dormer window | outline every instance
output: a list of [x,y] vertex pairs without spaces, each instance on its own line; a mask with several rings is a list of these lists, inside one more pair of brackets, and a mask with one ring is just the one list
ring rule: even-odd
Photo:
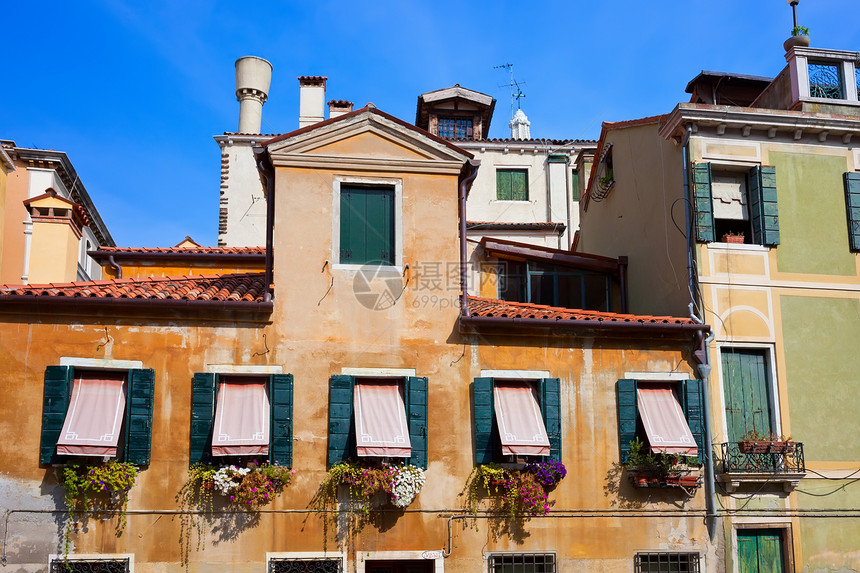
[[840,65],[836,63],[810,61],[808,65],[809,83],[810,96],[814,97],[830,99],[845,99],[845,92],[840,70]]
[[438,135],[443,138],[456,139],[473,139],[473,123],[472,119],[468,118],[440,117],[438,121],[439,129]]

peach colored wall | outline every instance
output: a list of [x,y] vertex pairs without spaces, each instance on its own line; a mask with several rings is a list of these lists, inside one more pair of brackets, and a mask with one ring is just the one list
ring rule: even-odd
[[[167,277],[225,273],[263,272],[265,264],[238,264],[234,263],[224,264],[191,262],[132,261],[118,260],[117,262],[122,268],[123,278]],[[104,279],[115,279],[117,275],[116,269],[103,262],[102,271]]]
[[2,239],[3,246],[2,257],[0,261],[0,284],[20,284],[24,266],[24,225],[27,215],[23,203],[28,197],[29,174],[25,166],[16,162],[17,169],[8,175],[6,190],[3,234]]
[[74,282],[77,277],[77,265],[80,238],[68,223],[64,221],[50,222],[37,221],[33,223],[28,280],[29,284],[37,284],[67,282]]

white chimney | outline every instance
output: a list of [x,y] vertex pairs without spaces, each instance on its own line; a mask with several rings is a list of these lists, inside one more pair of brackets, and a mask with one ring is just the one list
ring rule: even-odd
[[235,64],[236,70],[236,96],[240,104],[240,113],[238,129],[238,133],[259,134],[261,129],[262,105],[266,102],[270,85],[272,69],[271,63],[264,59],[253,56],[247,56],[238,59]]
[[337,117],[353,111],[353,103],[345,100],[332,100],[328,102],[329,110],[329,119]]
[[530,139],[530,123],[525,114],[521,109],[518,109],[514,117],[511,121],[509,125],[511,129],[511,139],[526,140]]
[[298,78],[300,85],[300,104],[299,127],[304,127],[324,120],[325,104],[325,94],[327,77],[321,76],[300,76]]

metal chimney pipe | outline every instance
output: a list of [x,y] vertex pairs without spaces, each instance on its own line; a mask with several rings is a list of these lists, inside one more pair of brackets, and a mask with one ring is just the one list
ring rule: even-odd
[[255,56],[245,56],[237,60],[235,64],[236,70],[236,97],[240,104],[240,111],[238,133],[259,134],[261,129],[262,108],[267,99],[270,85],[272,70],[272,64],[266,60]]

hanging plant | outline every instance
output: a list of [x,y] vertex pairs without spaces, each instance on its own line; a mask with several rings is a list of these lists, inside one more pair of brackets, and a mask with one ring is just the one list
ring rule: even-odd
[[424,486],[425,476],[423,469],[410,465],[370,465],[352,462],[341,462],[331,467],[321,483],[314,501],[315,510],[331,518],[324,521],[326,531],[336,518],[338,505],[338,488],[342,485],[347,486],[349,495],[349,507],[348,511],[350,532],[356,532],[361,530],[369,517],[372,498],[381,494],[385,496],[388,502],[398,508],[404,508],[411,504]]
[[65,499],[67,510],[67,519],[64,534],[64,555],[68,555],[71,545],[71,535],[74,529],[74,512],[81,511],[96,514],[100,513],[111,514],[118,512],[119,517],[116,527],[117,535],[121,535],[127,523],[127,510],[129,490],[134,486],[139,470],[135,465],[113,460],[103,464],[89,464],[81,462],[71,462],[57,469],[57,477],[65,492]]

